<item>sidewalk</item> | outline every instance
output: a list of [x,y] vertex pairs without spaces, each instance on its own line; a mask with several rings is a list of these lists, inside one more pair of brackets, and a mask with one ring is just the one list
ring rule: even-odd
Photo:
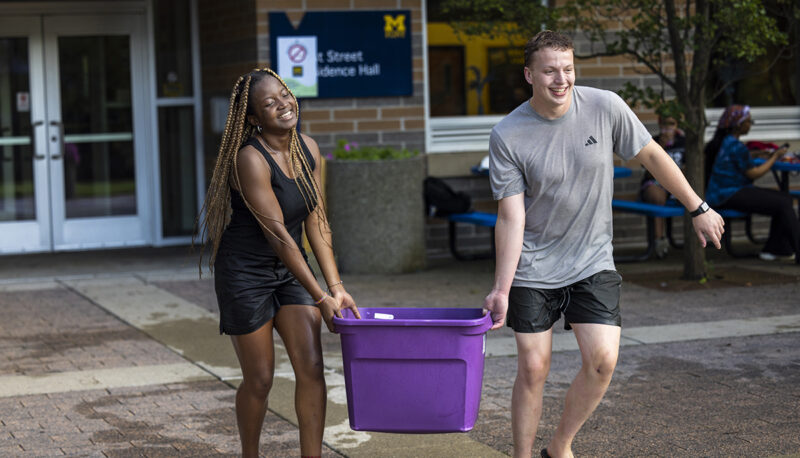
[[[218,335],[213,282],[208,276],[198,279],[197,258],[184,247],[0,257],[0,456],[48,456],[64,454],[86,456],[236,456],[239,445],[232,402],[240,374],[228,337]],[[682,269],[677,254],[663,261],[618,265],[623,277],[623,336],[619,364],[607,395],[572,444],[577,456],[800,456],[800,266],[730,258],[723,253],[710,253],[717,278],[701,288],[664,277],[663,271]],[[489,334],[480,414],[475,428],[467,434],[398,435],[350,431],[348,425],[338,336],[323,332],[329,400],[323,456],[501,456],[511,453],[510,401],[516,366],[513,333],[505,329]],[[489,261],[464,262],[441,260],[419,273],[391,276],[342,275],[346,285],[360,306],[449,307],[479,307],[493,280],[493,264]],[[291,368],[282,349],[278,348],[275,382],[262,438],[262,452],[266,457],[299,455]],[[566,390],[581,361],[573,336],[556,324],[553,359],[536,446],[541,449],[555,430]],[[753,278],[750,287],[740,277]],[[648,280],[661,279],[647,288]]]

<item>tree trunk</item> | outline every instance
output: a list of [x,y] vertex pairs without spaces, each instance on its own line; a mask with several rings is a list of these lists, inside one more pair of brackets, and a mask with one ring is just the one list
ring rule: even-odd
[[[686,129],[685,174],[688,181],[698,195],[704,197],[704,154],[703,156],[705,121],[704,108],[702,103],[700,107],[690,107],[686,113],[688,125],[697,127]],[[694,231],[691,216],[687,213],[696,209],[690,207],[684,215],[684,267],[683,278],[689,280],[700,280],[706,276],[705,253]]]

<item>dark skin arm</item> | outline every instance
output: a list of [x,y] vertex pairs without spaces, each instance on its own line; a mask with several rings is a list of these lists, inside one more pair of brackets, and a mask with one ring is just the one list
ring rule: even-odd
[[[271,186],[271,170],[267,162],[253,146],[247,146],[238,153],[237,163],[238,181],[235,175],[232,181],[250,205],[251,210],[258,221],[270,245],[287,268],[316,301],[326,295],[303,258],[300,249],[285,228],[282,210]],[[333,332],[332,316],[341,316],[337,301],[328,295],[318,306],[328,329]]]
[[[320,218],[316,211],[309,214],[304,223],[305,232],[307,237],[327,284],[334,286],[329,287],[330,292],[336,300],[339,310],[349,308],[358,319],[362,318],[353,299],[346,291],[341,281],[334,257],[332,246],[331,231],[327,221]],[[321,183],[321,156],[317,143],[310,137],[302,135],[304,141],[308,147],[314,159],[315,165],[313,173],[317,183]],[[321,200],[318,203],[319,207],[323,204]],[[325,212],[325,208],[320,209]]]
[[[769,154],[763,164],[746,170],[745,175],[751,180],[755,180],[768,172],[777,160],[783,156],[788,151],[788,147],[782,147],[770,153],[762,151],[754,154],[764,156],[763,152]],[[751,156],[755,153],[751,152]]]

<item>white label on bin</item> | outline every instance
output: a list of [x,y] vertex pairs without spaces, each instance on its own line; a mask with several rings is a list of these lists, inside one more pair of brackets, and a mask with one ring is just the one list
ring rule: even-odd
[[375,319],[392,320],[394,319],[394,316],[391,314],[378,313],[374,313],[374,317]]

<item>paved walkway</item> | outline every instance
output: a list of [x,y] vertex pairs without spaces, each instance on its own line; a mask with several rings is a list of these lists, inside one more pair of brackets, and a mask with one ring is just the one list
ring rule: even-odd
[[[212,280],[198,279],[196,259],[182,247],[64,254],[0,257],[0,456],[104,455],[115,456],[235,455],[239,451],[232,400],[241,376],[228,337],[219,336]],[[577,437],[573,448],[578,456],[793,456],[800,454],[800,267],[732,259],[714,253],[712,262],[719,271],[731,266],[774,277],[776,283],[765,286],[733,286],[668,293],[626,281],[622,301],[624,325],[620,361],[607,396]],[[324,332],[323,340],[329,397],[324,456],[499,456],[511,453],[509,403],[517,363],[512,333],[506,329],[489,334],[480,414],[475,428],[467,434],[399,435],[351,431],[348,424],[338,336]],[[423,272],[393,276],[343,275],[347,287],[362,307],[391,305],[409,307],[479,307],[492,281],[492,262],[439,261]],[[286,354],[279,346],[275,382],[262,440],[264,456],[297,456],[299,447],[293,405],[293,376]],[[554,357],[545,392],[544,410],[536,447],[541,447],[554,431],[567,387],[580,365],[574,337],[557,325],[554,337]],[[678,258],[665,261],[619,265],[622,276],[680,268]]]

